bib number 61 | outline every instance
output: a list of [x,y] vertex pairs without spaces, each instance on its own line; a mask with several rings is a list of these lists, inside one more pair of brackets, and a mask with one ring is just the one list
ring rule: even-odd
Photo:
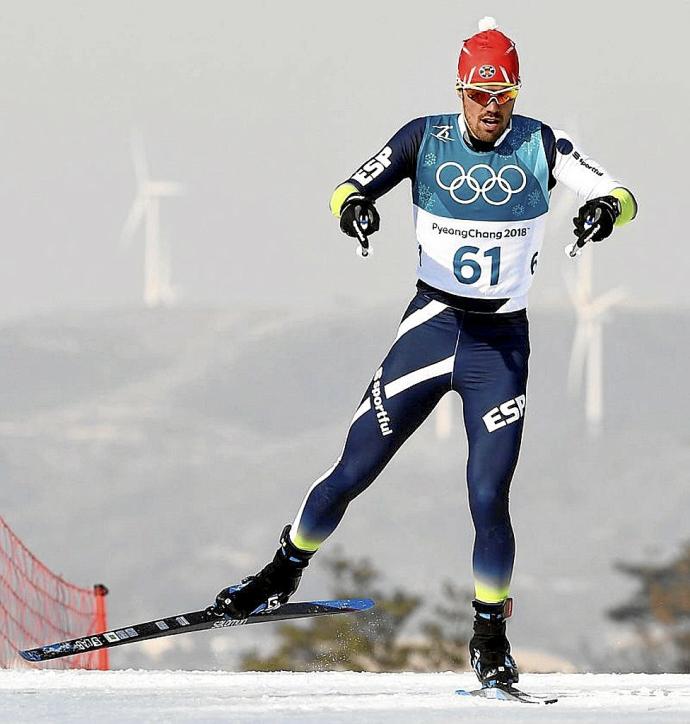
[[[462,246],[456,252],[454,256],[454,273],[459,282],[463,284],[475,284],[480,278],[482,274],[482,266],[476,257],[480,251],[479,247],[471,246]],[[490,286],[494,286],[498,284],[500,272],[500,265],[501,251],[500,247],[495,247],[485,251],[482,256],[491,260],[490,273]]]

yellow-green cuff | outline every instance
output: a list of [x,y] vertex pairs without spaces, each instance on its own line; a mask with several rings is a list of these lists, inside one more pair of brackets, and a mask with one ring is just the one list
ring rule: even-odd
[[509,585],[498,586],[485,583],[475,578],[474,582],[475,596],[476,599],[485,603],[499,603],[508,598],[509,592]]
[[306,538],[300,535],[297,530],[293,536],[291,531],[290,538],[293,545],[301,551],[310,552],[316,552],[320,546],[320,542]]
[[621,212],[615,222],[615,226],[621,226],[629,222],[634,219],[637,213],[637,204],[633,195],[625,187],[617,187],[611,193],[611,195],[618,199],[621,207]]
[[351,183],[347,182],[336,187],[330,199],[330,209],[334,216],[340,217],[342,208],[348,197],[353,194],[360,193],[359,189]]

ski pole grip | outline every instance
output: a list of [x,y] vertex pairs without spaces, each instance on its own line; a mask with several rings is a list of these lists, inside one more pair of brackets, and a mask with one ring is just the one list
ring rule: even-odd
[[567,245],[565,248],[566,255],[573,258],[580,254],[582,249],[600,229],[600,226],[597,222],[589,226],[576,240],[572,245]]
[[359,244],[356,250],[357,255],[361,258],[367,258],[373,251],[370,245],[367,235],[365,234],[361,224],[356,218],[353,225],[357,236]]

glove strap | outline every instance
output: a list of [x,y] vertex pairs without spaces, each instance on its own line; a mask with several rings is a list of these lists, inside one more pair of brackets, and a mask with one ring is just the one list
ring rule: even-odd
[[374,205],[374,203],[371,199],[364,195],[360,193],[355,193],[348,196],[344,202],[341,208],[341,216],[343,210],[348,206],[352,204],[360,203],[364,203],[368,205]]

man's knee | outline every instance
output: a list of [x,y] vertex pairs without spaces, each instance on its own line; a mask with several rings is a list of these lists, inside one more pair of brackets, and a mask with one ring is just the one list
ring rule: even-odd
[[377,475],[368,466],[364,466],[354,461],[347,462],[341,462],[337,469],[338,477],[338,490],[343,499],[348,503],[367,488]]
[[469,499],[470,507],[475,524],[478,520],[485,521],[491,521],[507,517],[508,511],[509,485],[502,481],[496,484],[485,484],[470,486]]

